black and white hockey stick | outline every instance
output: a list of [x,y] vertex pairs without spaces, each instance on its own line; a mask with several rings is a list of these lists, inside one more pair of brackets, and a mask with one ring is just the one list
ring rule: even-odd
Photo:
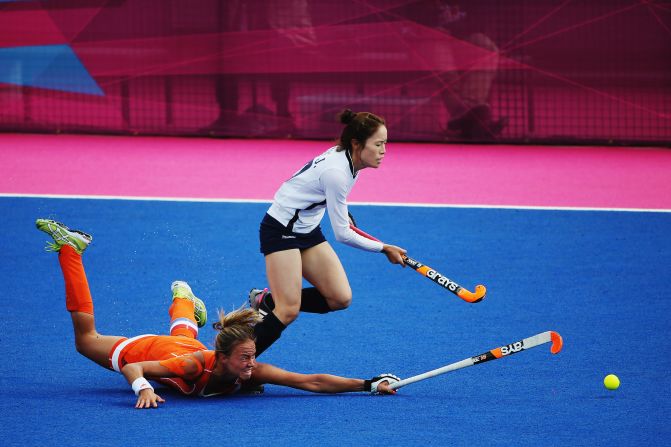
[[[468,290],[434,269],[406,255],[403,255],[404,263],[412,268],[420,274],[453,293],[463,300],[470,303],[476,303],[481,301],[486,296],[486,287],[483,285],[476,285],[474,293]],[[380,240],[358,228],[350,223],[350,228],[358,234],[372,240],[378,241]]]
[[518,353],[546,343],[552,342],[551,350],[552,354],[556,354],[561,351],[563,344],[563,340],[559,333],[552,331],[547,331],[507,345],[496,348],[479,355],[472,357],[420,374],[401,380],[390,385],[390,389],[397,389],[412,383],[427,379],[453,371]]

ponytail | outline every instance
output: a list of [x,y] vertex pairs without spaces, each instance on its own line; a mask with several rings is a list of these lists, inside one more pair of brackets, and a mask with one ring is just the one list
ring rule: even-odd
[[248,308],[240,308],[227,314],[223,310],[219,310],[219,321],[215,322],[212,326],[218,333],[215,340],[215,350],[227,356],[229,356],[235,347],[239,344],[248,340],[255,341],[254,326],[262,320],[261,316],[256,310]]

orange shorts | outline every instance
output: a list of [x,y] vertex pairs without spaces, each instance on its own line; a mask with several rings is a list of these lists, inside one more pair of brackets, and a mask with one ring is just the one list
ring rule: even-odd
[[116,343],[110,352],[109,356],[111,369],[120,372],[122,367],[126,364],[144,361],[156,361],[165,360],[199,351],[208,350],[201,342],[193,338],[182,336],[158,335],[146,334],[127,339],[123,339]]

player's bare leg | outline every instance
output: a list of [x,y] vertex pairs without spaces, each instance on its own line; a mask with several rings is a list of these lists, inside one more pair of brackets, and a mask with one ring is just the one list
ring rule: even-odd
[[266,265],[266,271],[275,306],[273,312],[278,319],[286,326],[296,319],[300,311],[302,284],[302,265],[301,252],[297,249],[292,249],[271,253],[265,257]]
[[54,242],[48,243],[47,250],[58,252],[59,260],[64,279],[66,292],[66,307],[71,313],[76,348],[81,354],[104,367],[109,368],[109,362],[108,355],[115,343],[125,338],[118,336],[105,336],[98,333],[95,327],[95,321],[93,311],[93,304],[87,279],[82,261],[82,255],[92,240],[92,236],[79,230],[72,230],[63,224],[52,220],[44,219],[37,219],[36,224],[38,229],[48,234],[53,238]]
[[[343,268],[336,254],[326,241],[318,245],[302,251],[294,249],[275,252],[266,256],[266,270],[272,295],[265,290],[252,289],[250,293],[250,306],[258,310],[264,317],[263,321],[255,326],[255,332],[257,339],[257,357],[280,337],[286,326],[295,320],[300,312],[325,313],[345,308],[351,303],[351,289]],[[302,277],[312,283],[316,287],[302,288]]]
[[94,316],[83,312],[71,312],[72,319],[75,338],[75,345],[78,352],[93,361],[106,368],[110,368],[109,354],[115,344],[126,337],[118,336],[107,336],[99,334],[95,328]]
[[[321,295],[323,296],[331,310],[338,310],[346,308],[350,305],[352,298],[352,291],[346,273],[337,255],[328,242],[324,242],[302,252],[302,274],[305,279],[315,286]],[[274,297],[275,290],[271,288]]]

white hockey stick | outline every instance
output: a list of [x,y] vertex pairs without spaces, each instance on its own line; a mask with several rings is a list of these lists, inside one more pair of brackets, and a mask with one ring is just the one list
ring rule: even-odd
[[554,355],[561,351],[563,345],[563,341],[559,333],[552,331],[547,331],[504,346],[491,350],[479,355],[472,357],[417,375],[401,380],[390,385],[390,389],[397,389],[407,385],[413,383],[477,364],[507,356],[547,343],[552,342],[551,351]]

